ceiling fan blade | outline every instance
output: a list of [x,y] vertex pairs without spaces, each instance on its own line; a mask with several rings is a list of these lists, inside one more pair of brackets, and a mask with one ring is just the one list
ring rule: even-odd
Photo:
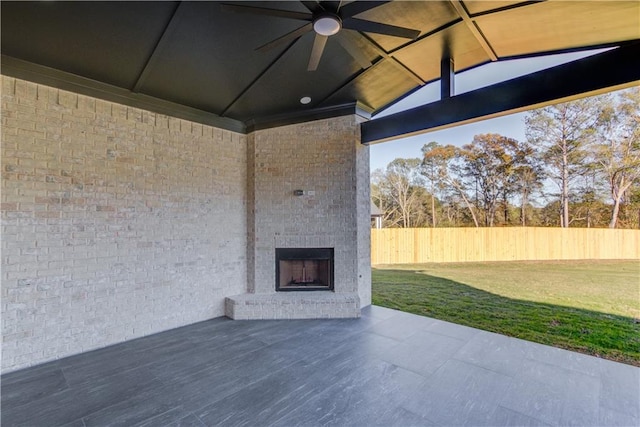
[[379,34],[399,37],[411,39],[416,39],[419,35],[421,31],[412,29],[385,24],[353,18],[347,18],[343,20],[343,27],[349,29]]
[[391,2],[389,1],[354,1],[350,3],[342,6],[340,10],[341,14],[344,18],[349,18],[382,5]]
[[343,1],[321,1],[320,4],[321,6],[324,10],[333,12],[337,13],[340,9],[342,2]]
[[307,71],[315,71],[317,68],[325,47],[328,37],[318,34],[316,34],[308,66]]
[[351,33],[352,32],[344,31],[337,34],[340,45],[358,62],[362,69],[368,69],[372,64],[360,48],[356,44]]
[[256,51],[260,51],[264,52],[274,48],[280,45],[287,43],[296,39],[308,32],[313,30],[313,23],[309,23],[295,30],[265,44],[255,49]]
[[324,8],[316,1],[310,0],[312,1],[300,1],[307,9],[313,13],[319,12],[324,10]]
[[221,5],[223,8],[233,12],[267,16],[272,16],[284,18],[301,20],[312,21],[313,17],[311,13],[272,9],[234,4],[223,3]]

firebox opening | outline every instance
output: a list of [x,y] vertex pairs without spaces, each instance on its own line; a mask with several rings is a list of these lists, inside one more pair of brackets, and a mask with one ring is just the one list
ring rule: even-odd
[[276,248],[276,291],[300,291],[333,290],[333,248]]

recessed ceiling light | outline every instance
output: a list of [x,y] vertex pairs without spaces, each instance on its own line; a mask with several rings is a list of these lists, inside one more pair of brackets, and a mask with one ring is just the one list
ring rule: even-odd
[[310,103],[311,102],[311,98],[309,96],[305,96],[300,99],[300,103],[305,105]]

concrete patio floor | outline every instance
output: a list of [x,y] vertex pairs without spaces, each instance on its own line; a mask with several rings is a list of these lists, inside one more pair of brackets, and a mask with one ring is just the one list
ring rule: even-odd
[[638,426],[640,422],[640,372],[638,368],[415,315],[377,307],[365,308],[362,319],[348,320],[241,321],[219,318],[4,375],[2,379],[2,426],[24,425],[33,426],[215,426],[314,426],[318,425],[357,426],[453,426],[457,425],[496,426],[570,425],[581,426]]

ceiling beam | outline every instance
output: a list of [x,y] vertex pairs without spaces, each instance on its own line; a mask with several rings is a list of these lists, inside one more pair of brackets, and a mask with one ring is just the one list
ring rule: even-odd
[[454,69],[455,67],[453,58],[446,57],[441,60],[441,95],[440,99],[449,98],[455,95],[455,74]]
[[528,0],[530,1],[525,1],[517,3],[504,5],[494,9],[490,9],[479,12],[472,14],[468,15],[473,19],[477,17],[487,15],[491,15],[524,7],[537,4],[542,3],[549,0]]
[[220,116],[224,117],[233,106],[243,97],[248,93],[250,89],[254,87],[275,65],[280,59],[286,55],[293,46],[299,39],[301,37],[296,37],[295,39],[289,42],[288,46],[284,49],[260,72],[256,76],[249,84],[245,86],[231,102],[220,112]]
[[[395,58],[388,53],[369,37],[357,31],[345,31],[343,35],[351,38],[354,43],[360,40],[369,45],[380,58],[376,60],[369,67],[364,68],[347,80],[318,102],[318,105],[323,105],[329,99],[349,86],[355,84],[357,80],[363,77],[368,73],[372,72],[375,67],[380,66],[386,59],[399,70],[406,74],[407,77],[415,82],[418,87],[424,86],[425,82],[419,76]],[[362,105],[364,105],[364,101],[357,101]],[[371,106],[366,107],[373,110]]]
[[424,80],[409,68],[395,58],[385,50],[381,47],[372,39],[367,35],[360,32],[356,32],[382,59],[380,60],[388,60],[400,67],[398,68],[406,72],[407,76],[413,80],[422,87],[425,83]]
[[161,55],[167,44],[169,39],[175,31],[180,20],[178,17],[178,13],[182,5],[181,1],[176,7],[164,30],[159,38],[153,51],[149,57],[132,90],[134,92],[139,92],[142,86],[145,82],[149,74],[153,69],[157,62],[160,55]]
[[499,59],[488,41],[479,29],[464,7],[462,3],[458,0],[450,0],[450,3],[453,7],[457,13],[462,19],[481,46],[489,58],[493,61],[497,61]]
[[602,53],[479,89],[364,123],[361,128],[363,144],[374,143],[445,128],[541,107],[547,105],[632,86],[640,83],[640,40],[636,42]]

